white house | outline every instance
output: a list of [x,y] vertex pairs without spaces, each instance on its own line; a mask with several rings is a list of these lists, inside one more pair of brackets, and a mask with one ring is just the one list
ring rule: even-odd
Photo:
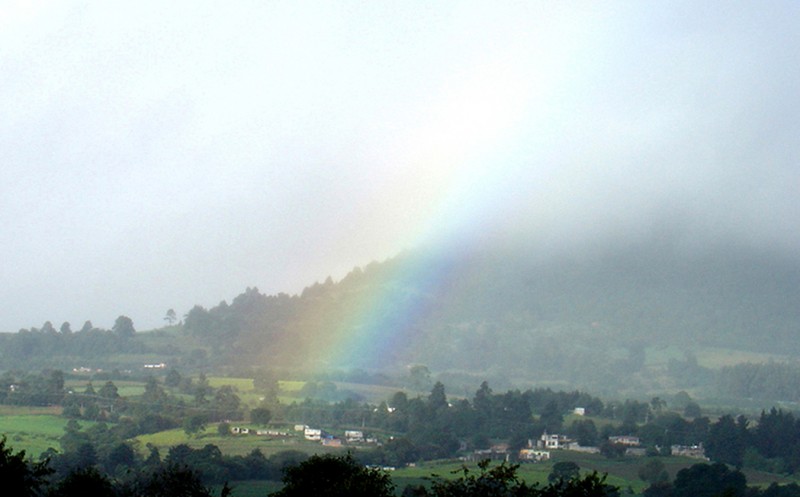
[[349,443],[364,442],[364,435],[362,431],[354,430],[345,430],[345,440]]
[[540,448],[555,450],[562,449],[566,449],[571,440],[566,437],[567,436],[556,434],[549,434],[545,431],[541,436],[540,439],[536,445]]
[[306,428],[304,430],[304,439],[311,441],[320,441],[322,437],[322,429]]
[[521,449],[519,452],[519,460],[524,461],[528,461],[539,462],[546,461],[550,459],[550,452],[541,450],[529,449]]

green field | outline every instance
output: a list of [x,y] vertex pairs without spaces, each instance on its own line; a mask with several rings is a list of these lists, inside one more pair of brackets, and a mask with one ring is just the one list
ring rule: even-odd
[[[144,393],[144,383],[140,381],[118,380],[112,381],[118,390],[118,394],[122,397],[138,396]],[[68,380],[65,384],[67,388],[79,393],[83,393],[90,381],[87,377],[87,379]],[[93,387],[96,392],[100,390],[107,381],[103,380],[101,381],[91,381]]]
[[254,383],[253,379],[247,378],[221,377],[216,377],[212,376],[207,378],[209,385],[214,388],[218,388],[226,385],[234,387],[239,392],[248,392],[254,390]]
[[278,382],[279,388],[283,393],[289,394],[298,392],[304,387],[307,382],[304,381],[282,380]]
[[341,453],[344,449],[326,447],[316,442],[305,441],[299,435],[286,438],[274,438],[252,434],[242,435],[221,436],[217,434],[217,424],[210,424],[205,431],[197,436],[189,436],[181,429],[176,429],[135,437],[143,448],[149,443],[159,448],[162,454],[166,453],[171,445],[186,444],[193,448],[201,448],[208,444],[216,445],[225,455],[246,455],[255,449],[259,449],[267,457],[279,452],[289,450],[301,451],[310,454]]
[[[700,365],[707,368],[715,369],[747,362],[756,363],[766,363],[770,361],[792,362],[792,356],[738,350],[719,347],[696,347],[691,350]],[[646,348],[646,363],[647,367],[665,368],[670,359],[685,360],[685,352],[676,345],[670,346],[655,346]]]
[[[275,481],[265,481],[256,480],[252,481],[240,481],[234,482],[229,485],[232,488],[234,497],[263,497],[279,490],[283,487],[282,483]],[[220,494],[222,487],[221,485],[216,485],[211,487],[212,492],[215,496]]]
[[[23,450],[34,458],[49,448],[60,450],[59,438],[64,434],[64,428],[68,420],[52,413],[52,408],[13,408],[4,405],[0,413],[0,432],[7,437],[9,445],[16,451]],[[80,421],[81,426],[87,427],[95,423]]]

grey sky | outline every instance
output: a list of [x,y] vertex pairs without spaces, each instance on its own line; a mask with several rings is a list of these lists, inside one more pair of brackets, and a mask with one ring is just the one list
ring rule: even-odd
[[584,2],[236,2],[234,6],[201,2],[0,2],[0,331],[68,320],[77,328],[87,319],[104,328],[124,313],[141,329],[159,325],[167,307],[184,314],[193,304],[214,305],[253,285],[268,293],[299,291],[304,286],[436,238],[474,244],[487,237],[537,233],[567,243],[593,236],[645,236],[667,221],[708,240],[730,237],[795,253],[800,249],[800,34],[800,4],[794,2],[720,3]]

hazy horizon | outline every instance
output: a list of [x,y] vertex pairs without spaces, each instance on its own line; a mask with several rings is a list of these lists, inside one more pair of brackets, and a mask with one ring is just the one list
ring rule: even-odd
[[800,36],[795,26],[800,6],[792,1],[748,4],[677,2],[666,5],[608,2],[515,4],[443,2],[394,5],[335,3],[246,3],[224,8],[194,3],[60,3],[46,2],[3,2],[0,15],[0,171],[0,255],[3,259],[0,332],[69,321],[76,330],[87,320],[109,329],[118,315],[131,316],[138,330],[159,327],[169,307],[184,315],[194,304],[212,306],[254,286],[266,293],[295,293],[329,275],[338,280],[353,268],[423,245],[485,246],[541,240],[544,247],[582,249],[596,239],[622,246],[653,237],[674,236],[697,248],[729,241],[794,257],[800,252],[800,143]]

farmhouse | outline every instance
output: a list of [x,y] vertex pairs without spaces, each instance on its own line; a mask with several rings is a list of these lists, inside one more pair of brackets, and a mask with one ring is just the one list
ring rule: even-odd
[[306,428],[304,430],[304,439],[311,441],[321,441],[322,435],[322,429]]
[[[549,434],[545,431],[541,436],[539,442],[537,440],[536,447],[542,449],[552,449],[550,450],[566,449],[571,440],[567,436],[556,434]],[[532,445],[530,441],[528,445]]]

